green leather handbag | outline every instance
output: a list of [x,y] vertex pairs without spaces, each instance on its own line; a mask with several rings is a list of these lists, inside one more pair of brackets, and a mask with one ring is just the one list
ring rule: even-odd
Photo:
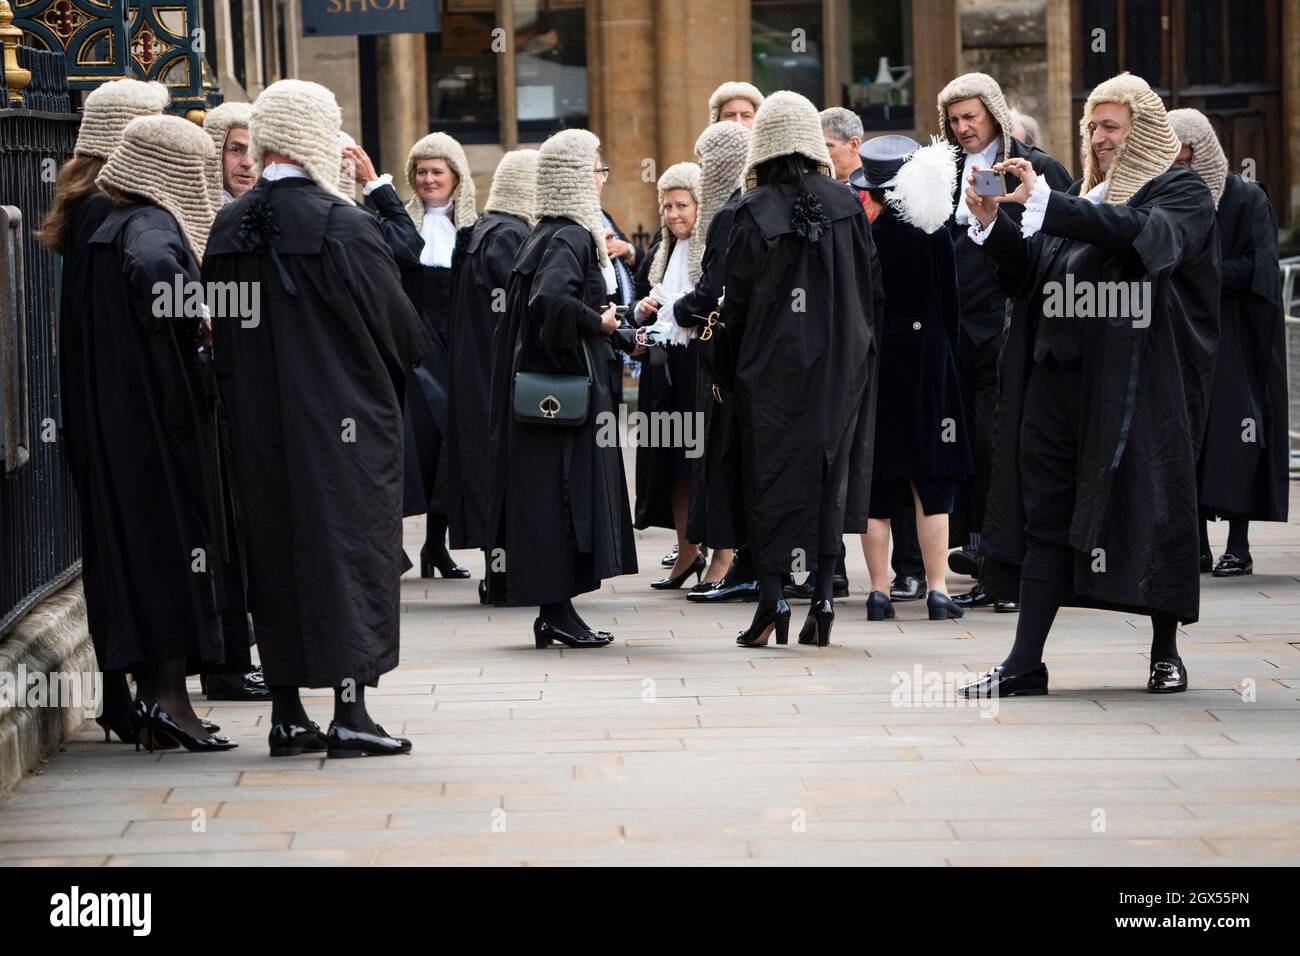
[[558,427],[576,427],[585,423],[589,415],[590,393],[593,380],[586,342],[581,342],[580,347],[587,371],[586,375],[554,374],[516,371],[513,381],[512,409],[514,418],[517,422]]

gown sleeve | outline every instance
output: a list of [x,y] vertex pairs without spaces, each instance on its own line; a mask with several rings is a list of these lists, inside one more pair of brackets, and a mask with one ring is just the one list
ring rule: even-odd
[[396,259],[404,265],[418,266],[424,247],[424,241],[391,184],[386,184],[375,189],[365,197],[365,202],[377,215],[383,239]]

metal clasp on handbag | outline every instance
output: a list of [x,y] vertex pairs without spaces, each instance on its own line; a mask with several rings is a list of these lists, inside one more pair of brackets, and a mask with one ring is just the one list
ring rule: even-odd
[[708,315],[706,321],[706,325],[699,335],[699,341],[707,341],[711,339],[713,335],[713,329],[717,322],[720,316],[719,312],[715,310]]
[[544,417],[550,419],[554,419],[560,411],[562,406],[559,400],[554,395],[548,394],[538,403],[538,407]]

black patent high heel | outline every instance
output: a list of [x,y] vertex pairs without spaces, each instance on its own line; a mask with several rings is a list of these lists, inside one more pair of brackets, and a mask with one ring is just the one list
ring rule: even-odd
[[435,578],[435,571],[446,579],[465,579],[471,577],[471,571],[457,564],[444,548],[441,555],[431,556],[423,547],[420,553],[420,572],[421,578]]
[[651,588],[660,590],[671,589],[679,589],[690,575],[694,574],[698,583],[706,567],[705,559],[702,554],[697,556],[688,568],[679,575],[658,580],[651,583]]
[[798,639],[799,643],[805,645],[827,646],[834,618],[833,601],[827,600],[812,603]]
[[[211,752],[235,749],[238,744],[220,736],[210,736],[203,738],[195,738],[182,728],[161,705],[155,703],[149,710],[145,725],[149,731],[148,749],[153,752],[152,738],[160,734],[174,740],[188,752]],[[137,750],[140,743],[137,738]]]
[[791,612],[788,604],[782,597],[773,609],[755,619],[747,629],[739,634],[736,640],[738,646],[750,647],[767,645],[769,636],[775,631],[776,644],[785,645],[788,641],[788,632]]
[[949,596],[934,590],[930,590],[927,597],[928,620],[943,620],[960,618],[964,616],[964,610],[953,601]]
[[869,594],[866,604],[868,621],[878,622],[895,618],[896,614],[893,604],[888,595],[878,590],[874,590]]
[[536,649],[546,649],[553,641],[570,648],[590,648],[608,646],[613,640],[613,635],[607,632],[577,634],[560,628],[538,617],[533,626]]

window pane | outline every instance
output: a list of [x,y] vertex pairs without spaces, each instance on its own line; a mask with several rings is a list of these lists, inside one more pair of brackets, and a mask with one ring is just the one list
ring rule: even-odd
[[515,60],[516,102],[519,140],[526,142],[538,140],[561,128],[586,127],[588,119],[585,17],[585,0],[515,0]]
[[1190,85],[1219,84],[1222,78],[1221,35],[1221,8],[1219,0],[1186,0],[1185,7],[1186,24],[1185,37],[1185,52],[1187,68],[1186,82]]
[[802,94],[821,109],[823,98],[822,18],[821,0],[754,0],[751,10],[754,84],[762,91],[791,90]]
[[1085,90],[1089,90],[1119,72],[1118,45],[1118,21],[1115,0],[1084,0],[1082,7],[1082,28],[1077,42],[1082,65],[1083,85]]
[[[1153,87],[1167,86],[1167,79],[1161,70],[1162,20],[1160,0],[1125,0],[1125,69],[1143,78]],[[1217,32],[1213,43],[1218,43]]]
[[498,56],[491,51],[492,31],[495,26],[492,0],[473,2],[458,0],[443,0],[441,15],[441,32],[426,34],[426,51],[431,129],[445,132],[465,143],[496,142],[500,136],[497,102]]
[[1230,31],[1230,83],[1262,83],[1268,80],[1268,54],[1266,46],[1270,39],[1266,32],[1268,20],[1264,0],[1240,0],[1229,5]]
[[915,124],[913,91],[911,3],[898,0],[848,0],[848,9],[850,73],[841,82],[842,103],[861,115],[866,130],[911,129]]

